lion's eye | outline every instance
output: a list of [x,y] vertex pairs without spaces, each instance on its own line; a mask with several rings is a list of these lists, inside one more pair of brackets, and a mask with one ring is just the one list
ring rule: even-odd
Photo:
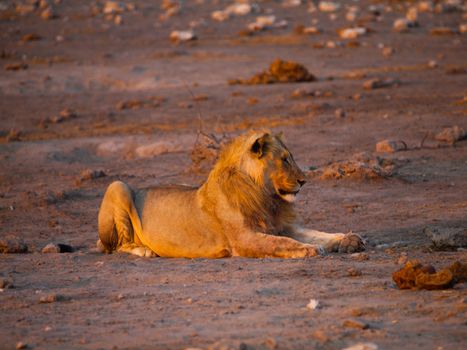
[[283,157],[282,160],[284,163],[289,164],[289,160],[288,157]]

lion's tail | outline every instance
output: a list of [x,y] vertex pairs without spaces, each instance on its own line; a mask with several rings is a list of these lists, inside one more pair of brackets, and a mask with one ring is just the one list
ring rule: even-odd
[[134,198],[133,192],[129,186],[123,182],[119,181],[115,181],[108,186],[99,210],[98,219],[98,233],[101,247],[104,251],[109,253],[115,250],[124,244],[134,242],[134,232],[141,233],[141,225],[139,217],[137,213],[133,198]]

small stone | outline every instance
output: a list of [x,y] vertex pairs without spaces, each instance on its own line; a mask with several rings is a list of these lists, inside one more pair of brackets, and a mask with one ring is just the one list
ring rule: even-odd
[[102,12],[105,14],[109,14],[120,13],[124,11],[125,9],[125,5],[122,3],[115,1],[107,1],[104,6]]
[[369,31],[364,27],[357,27],[353,28],[347,28],[339,30],[339,34],[340,38],[345,39],[354,39],[367,33]]
[[118,293],[117,300],[121,300],[125,299],[125,295],[122,293],[120,293],[119,295]]
[[351,258],[356,260],[359,261],[364,261],[369,260],[369,256],[368,254],[363,252],[358,252],[360,253],[354,253],[350,255]]
[[459,32],[462,34],[467,33],[467,23],[462,23],[464,24],[460,24],[459,27]]
[[394,54],[396,50],[391,47],[384,47],[382,50],[382,52],[383,56],[388,57]]
[[351,346],[347,347],[341,350],[378,350],[378,346],[376,344],[368,342],[364,342],[366,343],[358,343]]
[[406,14],[406,18],[410,21],[412,22],[416,22],[418,18],[418,11],[416,7],[410,7],[407,12]]
[[61,296],[54,293],[50,293],[52,294],[45,295],[40,297],[39,302],[42,303],[53,303],[62,300],[62,298]]
[[115,25],[119,25],[123,24],[123,17],[120,15],[116,15],[114,18],[114,23]]
[[9,235],[8,236],[0,238],[0,253],[6,254],[23,253],[27,253],[28,251],[28,247],[20,237]]
[[96,170],[86,169],[81,172],[80,176],[76,182],[79,184],[85,181],[91,180],[104,177],[108,175],[102,170]]
[[319,10],[323,12],[334,12],[340,9],[340,4],[336,2],[326,1],[320,1],[319,5],[318,6]]
[[410,28],[413,28],[417,26],[417,23],[410,20],[406,18],[398,18],[400,19],[396,19],[393,24],[393,29],[398,32],[408,32]]
[[428,63],[428,67],[433,69],[438,67],[438,62],[435,60],[430,60]]
[[26,349],[28,348],[28,344],[21,341],[17,343],[16,344],[16,349]]
[[378,142],[376,145],[376,152],[392,153],[404,150],[407,150],[407,145],[402,141],[385,140]]
[[451,227],[433,226],[429,226],[424,229],[424,233],[431,239],[433,247],[439,250],[450,250],[458,248],[463,248],[467,247],[467,229],[460,227]]
[[74,251],[73,247],[69,245],[65,244],[57,243],[59,244],[53,243],[49,243],[43,248],[41,252],[44,253],[70,253]]
[[34,33],[30,33],[25,35],[21,38],[21,42],[28,42],[41,40],[43,38],[39,35]]
[[337,119],[338,118],[344,118],[346,117],[346,113],[344,109],[340,108],[336,109],[334,113]]
[[13,280],[10,278],[0,277],[0,289],[7,289],[14,288]]
[[351,267],[347,269],[348,276],[353,277],[357,277],[362,275],[362,271],[356,268],[352,267]]
[[22,15],[26,15],[35,11],[37,5],[35,3],[31,3],[29,4],[16,4],[15,10],[18,14]]
[[364,82],[363,87],[364,89],[368,90],[393,86],[393,85],[397,84],[397,81],[393,79],[389,78],[384,79],[378,78],[374,78]]
[[467,136],[467,134],[464,129],[458,126],[454,126],[452,127],[443,129],[440,133],[438,133],[435,137],[436,140],[441,142],[445,142],[453,145],[454,144],[458,141],[465,139]]
[[58,16],[51,7],[49,7],[47,8],[41,12],[41,18],[45,20],[49,20],[53,19],[58,18]]
[[314,310],[320,307],[320,304],[318,300],[314,299],[310,299],[310,301],[306,306],[307,309]]
[[197,38],[195,34],[192,30],[187,30],[185,31],[172,31],[170,35],[170,39],[175,42],[183,42],[190,41],[198,39]]
[[434,36],[451,35],[457,34],[458,33],[456,29],[451,28],[447,27],[436,27],[431,29],[430,34]]
[[343,326],[347,328],[351,328],[362,329],[362,330],[370,328],[369,324],[365,322],[358,320],[352,319],[348,319],[343,322]]

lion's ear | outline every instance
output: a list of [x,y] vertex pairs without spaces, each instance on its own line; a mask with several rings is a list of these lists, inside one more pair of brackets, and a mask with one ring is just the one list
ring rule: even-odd
[[284,135],[282,131],[279,132],[279,133],[274,136],[282,142],[284,142]]
[[264,135],[259,138],[257,138],[251,147],[251,152],[255,154],[259,158],[260,158],[265,154],[267,150],[268,142],[270,135],[266,132]]

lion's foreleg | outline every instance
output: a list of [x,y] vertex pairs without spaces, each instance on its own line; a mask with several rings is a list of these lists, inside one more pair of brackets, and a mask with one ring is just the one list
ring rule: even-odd
[[343,234],[345,233],[330,233],[299,227],[291,232],[290,236],[304,243],[314,244],[322,246],[326,252],[346,252],[350,253],[364,250],[365,246],[364,240],[359,235],[351,233]]
[[318,246],[302,243],[290,238],[270,235],[262,233],[249,231],[243,231],[236,235],[235,242],[232,243],[234,255],[246,257],[260,258],[265,257],[292,258],[299,258],[316,256],[322,252]]

